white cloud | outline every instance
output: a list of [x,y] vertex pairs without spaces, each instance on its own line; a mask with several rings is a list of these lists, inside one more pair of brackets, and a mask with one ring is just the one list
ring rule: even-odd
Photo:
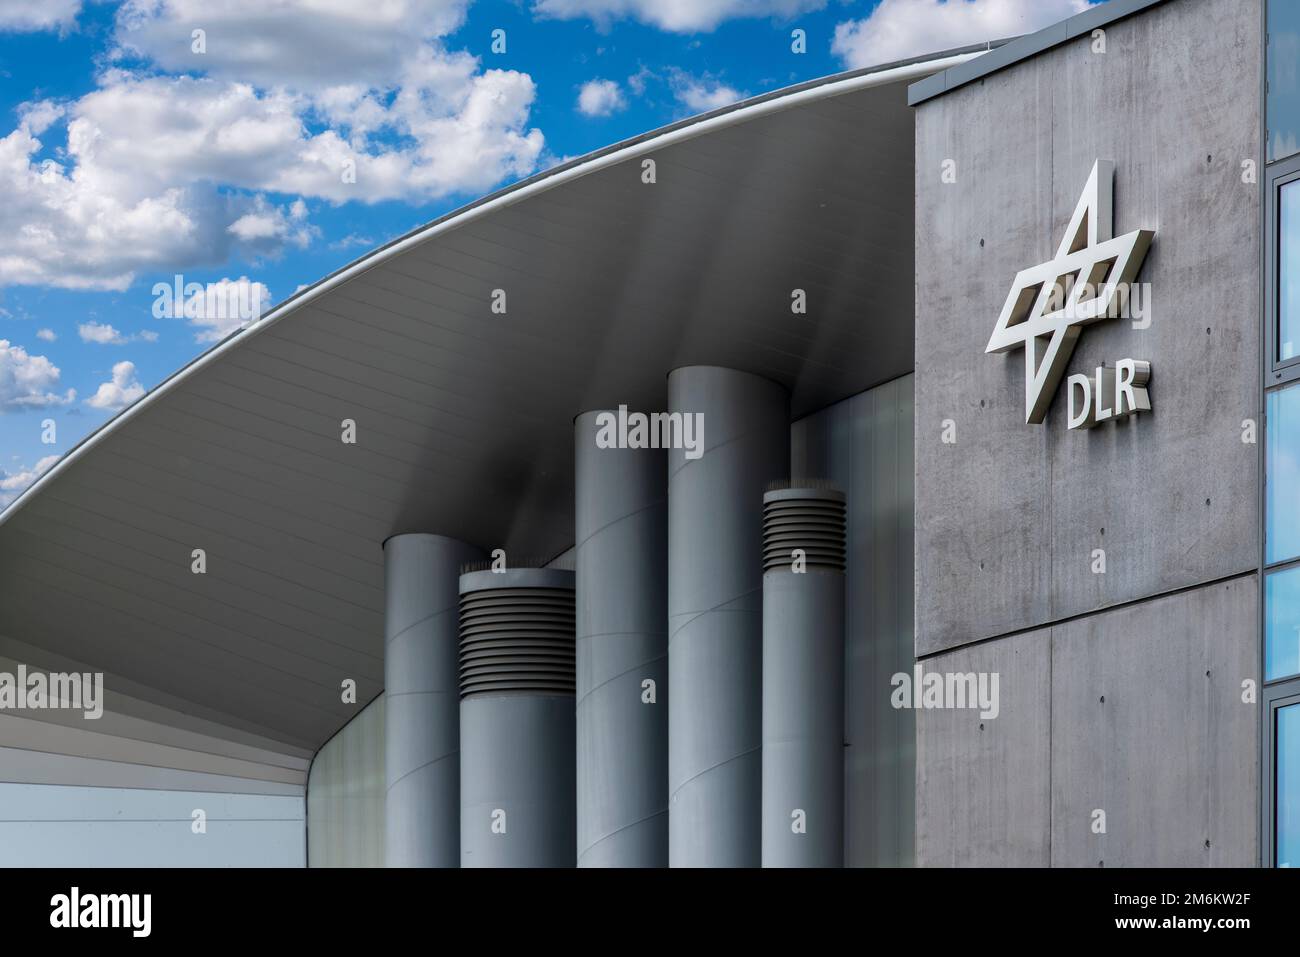
[[36,408],[67,404],[75,400],[75,390],[70,389],[61,396],[54,391],[59,385],[60,371],[46,356],[30,355],[21,346],[11,345],[8,340],[0,339],[0,411],[28,408]]
[[75,25],[76,18],[81,8],[81,0],[0,0],[0,31],[27,32],[57,29],[64,30]]
[[41,475],[56,463],[60,457],[58,454],[43,457],[31,468],[21,467],[16,471],[10,472],[0,470],[0,509],[6,507],[15,499]]
[[146,392],[137,377],[134,364],[126,360],[113,364],[111,379],[99,385],[94,395],[84,401],[93,408],[110,411],[118,411],[138,399]]
[[644,95],[647,83],[650,79],[657,79],[656,75],[644,65],[641,65],[636,73],[628,77],[627,82],[634,95],[639,96]]
[[[346,250],[354,248],[367,248],[372,247],[377,244],[371,237],[352,233],[344,237],[329,244],[329,248],[333,250]],[[298,286],[299,290],[305,286]]]
[[92,321],[78,326],[78,333],[83,342],[92,342],[102,344],[122,344],[126,342],[119,331],[109,324],[101,324]]
[[286,209],[273,206],[262,195],[255,197],[253,208],[228,226],[228,231],[251,249],[266,247],[273,253],[283,245],[292,245],[298,248],[306,248],[319,233],[318,229],[307,222],[307,206],[301,199],[295,201]]
[[133,335],[125,335],[110,324],[103,324],[93,321],[78,325],[78,334],[83,342],[112,345],[123,345],[137,341],[156,342],[159,334],[150,330],[145,330]]
[[614,20],[631,18],[666,31],[687,33],[712,30],[726,20],[745,18],[767,18],[788,19],[804,12],[822,9],[827,0],[536,0],[533,7],[534,13],[543,18],[566,19],[584,18],[593,20],[600,29],[607,29]]
[[[245,0],[128,0],[117,13],[115,38],[121,52],[144,57],[170,72],[200,73],[266,88],[286,87],[302,92],[314,92],[338,86],[340,76],[366,88],[381,89],[399,85],[406,64],[419,57],[427,44],[458,29],[471,0]],[[204,31],[205,53],[193,53],[192,35],[196,28]]]
[[588,117],[605,117],[626,108],[627,102],[617,82],[605,79],[594,79],[581,86],[577,101],[577,110]]
[[202,343],[219,341],[232,332],[258,319],[273,301],[270,289],[263,283],[250,280],[246,275],[234,280],[226,278],[199,288],[185,287],[184,301],[178,309],[174,302],[175,294],[169,284],[161,283],[155,286],[155,294],[161,294],[155,302],[154,315],[159,318],[186,318],[196,330],[195,341]]
[[673,70],[669,81],[675,98],[693,113],[702,113],[732,104],[744,98],[747,94],[721,82],[709,75],[695,76],[680,70]]
[[836,27],[831,50],[850,68],[860,68],[990,40],[1002,39],[1031,32],[1072,16],[1088,7],[1088,0],[883,0],[865,19],[841,22]]
[[51,329],[45,328],[37,330],[36,337],[39,339],[46,342],[53,342],[57,340],[57,335]]
[[[0,139],[0,192],[10,198],[0,206],[0,283],[125,290],[138,272],[221,264],[235,257],[269,257],[287,246],[305,247],[318,235],[302,204],[269,199],[275,194],[336,202],[397,200],[418,203],[487,190],[504,180],[532,173],[543,151],[545,137],[527,124],[536,92],[531,76],[513,70],[482,69],[476,56],[444,50],[437,38],[462,23],[466,0],[380,0],[366,5],[334,0],[224,0],[220,5],[189,0],[132,0],[119,11],[111,66],[99,74],[95,91],[70,102],[37,101],[20,107],[18,127]],[[190,53],[190,29],[196,25],[207,31],[207,52]],[[187,71],[181,76],[158,75],[157,68]]]

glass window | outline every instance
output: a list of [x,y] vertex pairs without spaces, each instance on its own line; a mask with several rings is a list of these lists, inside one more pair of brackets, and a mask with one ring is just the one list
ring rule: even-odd
[[1281,186],[1279,199],[1278,303],[1277,307],[1278,349],[1278,360],[1284,362],[1296,358],[1300,353],[1300,179]]
[[1275,862],[1277,867],[1300,867],[1300,705],[1292,705],[1276,710],[1276,747]]
[[1268,393],[1267,401],[1268,423],[1266,445],[1267,490],[1266,499],[1266,562],[1270,564],[1300,556],[1300,385]]
[[1266,680],[1273,680],[1300,673],[1300,566],[1269,574],[1266,580]]
[[1268,163],[1281,159],[1300,151],[1300,4],[1287,0],[1280,2],[1268,2],[1268,26],[1267,69],[1268,75],[1267,114],[1268,134],[1267,143]]

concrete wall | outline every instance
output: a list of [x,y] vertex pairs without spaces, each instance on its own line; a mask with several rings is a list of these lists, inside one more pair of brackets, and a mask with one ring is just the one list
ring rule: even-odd
[[[997,640],[965,647],[924,660],[926,671],[999,672],[1000,714],[990,721],[973,711],[925,710],[917,711],[917,862],[923,866],[1253,866],[1257,851],[1257,704],[1242,701],[1242,680],[1256,676],[1257,578],[1248,575]],[[1105,834],[1092,831],[1096,810],[1105,811]]]
[[915,723],[913,713],[889,706],[890,676],[912,667],[912,436],[913,376],[908,375],[844,400],[794,423],[791,439],[792,477],[829,479],[847,494],[847,562],[845,586],[845,862],[847,866],[909,866],[913,864]]
[[[1255,845],[1258,715],[1239,700],[1239,681],[1256,676],[1256,600],[1249,576],[1257,564],[1257,445],[1242,443],[1242,420],[1258,418],[1258,291],[1260,215],[1258,185],[1242,182],[1242,160],[1258,157],[1261,5],[1255,0],[1173,0],[1105,27],[1105,53],[1081,37],[917,107],[916,653],[928,669],[1000,671],[1002,714],[980,731],[970,713],[923,712],[918,725],[918,858],[921,863],[1014,864],[1251,863]],[[984,349],[1017,271],[1051,259],[1097,158],[1116,162],[1114,233],[1149,227],[1157,232],[1139,280],[1149,284],[1150,328],[1116,318],[1084,329],[1066,373],[1083,372],[1128,356],[1152,362],[1151,413],[1088,431],[1067,431],[1064,383],[1042,425],[1025,425],[1023,352],[986,356]],[[1097,807],[1108,810],[1109,836],[1092,835],[1081,816]],[[945,419],[956,427],[956,443],[942,442]],[[940,180],[947,159],[955,164],[956,182]],[[1105,550],[1105,573],[1094,573],[1097,549]]]

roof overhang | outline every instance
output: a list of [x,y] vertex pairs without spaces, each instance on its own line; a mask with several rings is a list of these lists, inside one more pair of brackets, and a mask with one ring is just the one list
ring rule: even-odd
[[[188,703],[197,717],[312,750],[356,713],[340,699],[340,682],[352,678],[362,704],[382,688],[383,540],[396,532],[433,531],[529,558],[551,557],[573,543],[572,418],[584,410],[621,405],[648,411],[665,408],[667,372],[681,365],[718,364],[762,374],[787,385],[798,416],[910,371],[913,353],[913,117],[905,96],[909,82],[985,52],[981,47],[816,81],[691,119],[574,161],[505,190],[399,238],[287,300],[168,379],[69,453],[0,517],[0,654],[72,662],[115,676],[139,698]],[[344,419],[356,422],[356,444],[340,441]],[[206,552],[206,574],[192,573],[192,551]],[[806,293],[806,316],[790,309],[795,289]],[[491,311],[495,289],[505,292],[506,314]],[[654,183],[643,181],[643,159],[655,160]]]

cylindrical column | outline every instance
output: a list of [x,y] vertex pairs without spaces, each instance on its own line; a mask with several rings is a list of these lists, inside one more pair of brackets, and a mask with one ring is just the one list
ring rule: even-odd
[[459,867],[459,796],[458,579],[461,565],[484,557],[478,548],[450,538],[428,534],[400,534],[385,541],[385,781],[386,785],[385,860],[389,867]]
[[554,569],[515,569],[499,573],[487,570],[460,576],[461,865],[465,867],[561,867],[575,864],[574,572]]
[[661,449],[599,447],[596,436],[614,412],[587,412],[575,419],[577,639],[577,849],[579,866],[664,867],[668,862],[667,768],[668,735],[667,670],[667,506],[666,453]]
[[844,628],[845,498],[834,489],[803,486],[771,491],[764,498],[763,586],[762,773],[762,864],[766,867],[843,867],[844,753]]
[[694,440],[669,451],[669,798],[671,866],[758,866],[761,859],[761,816],[762,498],[766,483],[789,473],[789,397],[782,386],[757,376],[723,368],[696,366],[673,370],[668,379],[670,411],[683,417],[683,433]]

